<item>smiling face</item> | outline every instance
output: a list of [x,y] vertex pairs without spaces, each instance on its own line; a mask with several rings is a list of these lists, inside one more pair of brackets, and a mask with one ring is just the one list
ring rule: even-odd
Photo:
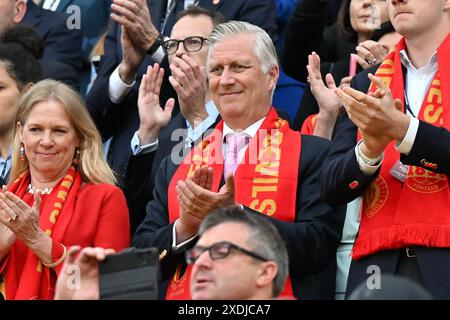
[[220,114],[224,120],[232,129],[236,130],[240,129],[244,130],[252,124],[266,116],[271,105],[271,94],[278,78],[278,67],[273,67],[265,75],[261,69],[261,64],[258,57],[255,52],[255,41],[253,35],[245,33],[226,38],[223,40],[214,44],[211,50],[208,71],[210,90],[213,96],[213,100],[218,108]]
[[19,138],[25,149],[25,154],[28,159],[31,175],[37,174],[49,180],[56,179],[65,173],[71,165],[74,157],[75,151],[79,144],[79,139],[74,128],[61,104],[53,100],[49,100],[40,102],[33,106],[28,116],[23,124],[18,123]]
[[448,25],[449,14],[448,13],[450,4],[446,1],[442,0],[401,0],[389,0],[389,13],[391,21],[395,29],[401,34],[406,37],[428,33],[432,36],[434,28],[443,28],[439,26],[446,21]]
[[[252,298],[258,290],[258,275],[260,275],[263,262],[235,250],[231,250],[228,256],[222,259],[212,260],[208,251],[203,252],[198,258],[194,264],[190,283],[192,300],[226,300],[233,299],[240,300]],[[213,227],[205,232],[200,238],[196,246],[208,247],[215,243],[223,241],[229,241],[245,249],[252,251],[247,240],[249,236],[249,229],[242,224],[233,222],[227,222]]]

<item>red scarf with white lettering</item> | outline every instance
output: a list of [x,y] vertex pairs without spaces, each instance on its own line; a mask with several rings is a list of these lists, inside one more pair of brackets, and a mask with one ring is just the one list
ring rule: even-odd
[[[395,140],[388,145],[385,151],[380,174],[368,187],[364,194],[360,228],[358,237],[353,248],[353,258],[358,259],[382,250],[397,249],[410,246],[441,247],[450,247],[450,197],[449,180],[446,175],[431,172],[420,166],[410,166],[404,184],[390,174],[390,170],[400,158],[399,152],[395,148]],[[450,128],[450,67],[447,60],[450,55],[450,36],[448,36],[438,49],[437,54],[439,67],[426,95],[418,115],[419,120],[429,123],[437,127]],[[404,80],[400,57],[400,51],[407,47],[403,38],[388,55],[377,71],[375,76],[382,78],[389,87],[394,98],[400,98],[404,103]],[[372,83],[368,92],[375,92],[376,86]],[[357,140],[361,139],[360,132]]]
[[[299,161],[301,146],[300,133],[290,129],[286,120],[280,119],[273,106],[254,138],[251,139],[243,160],[239,165],[234,176],[236,201],[261,213],[283,221],[294,222],[296,215],[296,199],[298,180]],[[213,168],[214,175],[212,191],[218,192],[223,173],[223,157],[222,153],[223,121],[221,121],[212,133],[192,149],[177,169],[171,180],[168,191],[168,198],[169,220],[172,224],[179,216],[179,205],[175,188],[177,181],[191,177],[196,169],[205,165]],[[193,265],[189,265],[183,275],[179,266],[170,282],[167,292],[166,299],[172,300],[179,299],[190,299],[189,283]],[[289,278],[281,295],[292,295],[292,288]]]

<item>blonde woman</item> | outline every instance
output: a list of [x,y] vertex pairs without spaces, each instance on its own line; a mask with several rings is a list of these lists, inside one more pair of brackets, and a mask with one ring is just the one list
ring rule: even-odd
[[47,80],[38,83],[20,100],[13,146],[13,162],[9,185],[0,192],[0,272],[3,276],[2,293],[6,299],[53,299],[55,283],[68,249],[72,245],[112,248],[118,251],[129,245],[129,218],[125,199],[120,189],[114,186],[115,180],[111,170],[103,159],[100,136],[83,102],[77,93],[65,85],[55,81]]

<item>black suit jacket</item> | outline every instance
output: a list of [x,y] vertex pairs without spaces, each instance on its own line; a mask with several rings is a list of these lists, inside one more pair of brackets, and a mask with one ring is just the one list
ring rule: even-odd
[[[322,168],[320,181],[322,197],[332,205],[342,205],[362,195],[365,189],[379,174],[379,170],[371,176],[367,176],[362,173],[358,166],[354,149],[357,141],[357,128],[349,119],[345,111],[337,123],[336,134]],[[424,167],[425,169],[450,176],[450,132],[443,128],[439,128],[424,122],[420,121],[418,132],[409,156],[401,155],[401,161],[405,164],[423,167],[422,160],[437,164],[437,168],[433,170]],[[415,249],[420,269],[428,290],[437,298],[450,299],[450,287],[445,284],[450,283],[450,271],[442,266],[450,264],[450,250],[443,248],[428,248],[420,247]],[[380,266],[382,272],[394,273],[398,258],[398,250],[380,252],[357,261],[352,261],[347,288],[349,295],[360,282],[367,280],[367,267],[371,265]],[[374,74],[379,66],[375,66],[357,75],[352,81],[351,86],[363,92],[367,92],[370,82],[367,76],[369,72]],[[355,180],[360,185],[354,189],[350,188],[350,184]],[[442,208],[448,211],[450,208]]]
[[[300,166],[299,175],[299,184],[297,190],[297,211],[295,223],[283,222],[263,215],[276,226],[286,243],[290,261],[290,275],[292,280],[294,293],[301,299],[331,299],[334,295],[335,259],[336,249],[341,237],[341,232],[344,220],[345,212],[344,208],[331,208],[320,199],[318,189],[318,181],[320,168],[327,151],[328,141],[314,136],[302,136],[302,148],[300,158],[298,162]],[[147,204],[147,214],[144,221],[139,227],[133,241],[133,245],[140,248],[155,246],[159,248],[160,252],[167,250],[167,254],[161,261],[162,279],[167,280],[172,276],[177,266],[184,263],[184,248],[176,252],[172,251],[172,236],[173,224],[169,224],[167,190],[172,177],[178,166],[165,157],[157,173],[153,199]],[[261,214],[250,209],[245,209],[256,214]],[[296,160],[294,165],[298,165]]]
[[[82,34],[80,29],[69,29],[66,23],[68,16],[62,13],[45,10],[35,5],[32,1],[28,1],[25,15],[21,23],[28,26],[33,27],[44,42],[44,50],[42,58],[42,62],[43,72],[46,77],[62,81],[72,86],[76,89],[79,89],[80,85],[81,59],[81,52]],[[56,65],[50,65],[54,61]]]
[[[96,80],[87,98],[87,104],[90,112],[105,141],[114,136],[109,152],[108,161],[121,182],[124,178],[124,168],[129,155],[129,144],[134,132],[138,129],[139,120],[137,106],[137,94],[141,77],[145,72],[148,65],[153,65],[155,61],[148,55],[141,64],[137,73],[137,82],[125,100],[119,104],[113,104],[109,98],[108,91],[109,77],[122,60],[122,51],[120,41],[120,28],[117,23],[110,23],[105,43],[105,55],[102,59],[99,72]],[[276,23],[275,4],[273,0],[243,0],[221,1],[215,6],[211,0],[200,0],[198,5],[205,8],[222,13],[226,20],[243,20],[258,25],[264,29],[276,40]],[[148,0],[148,3],[152,21],[158,27],[166,8],[162,6],[160,0]],[[175,93],[167,79],[169,72],[165,72],[166,77],[161,92],[161,99],[164,103],[169,97],[176,97]],[[169,71],[166,59],[162,66]],[[177,114],[178,110],[176,106],[173,116]]]
[[[184,142],[187,136],[186,121],[179,112],[160,133],[158,137],[158,147],[156,151],[144,154],[134,155],[131,154],[125,166],[125,174],[123,184],[123,189],[129,209],[130,217],[131,234],[134,234],[139,224],[144,220],[146,213],[146,206],[148,202],[152,200],[156,174],[164,158],[176,151],[179,155],[184,148]],[[220,114],[210,128],[214,128],[221,118]],[[172,138],[172,132],[176,134]],[[178,129],[182,130],[175,132]]]

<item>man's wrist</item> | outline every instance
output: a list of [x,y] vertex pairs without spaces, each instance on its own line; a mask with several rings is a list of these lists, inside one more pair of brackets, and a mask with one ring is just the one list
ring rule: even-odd
[[127,65],[122,61],[119,66],[118,71],[120,79],[126,84],[129,85],[133,83],[135,77],[136,69],[132,68]]
[[153,55],[158,49],[162,44],[164,40],[163,36],[160,34],[158,34],[153,42],[150,46],[146,51],[147,54],[149,55]]
[[371,152],[365,145],[363,140],[362,140],[357,144],[357,149],[358,155],[364,163],[370,166],[374,166],[378,165],[381,160],[383,159],[383,155],[384,155],[383,151],[380,153],[375,152]]
[[155,142],[159,135],[160,129],[159,127],[155,127],[150,129],[139,127],[137,133],[140,143],[140,145],[147,145]]
[[405,114],[401,113],[401,115],[398,122],[397,121],[398,125],[396,125],[394,129],[395,131],[394,136],[393,138],[399,143],[403,141],[405,137],[409,127],[410,123],[410,117]]

